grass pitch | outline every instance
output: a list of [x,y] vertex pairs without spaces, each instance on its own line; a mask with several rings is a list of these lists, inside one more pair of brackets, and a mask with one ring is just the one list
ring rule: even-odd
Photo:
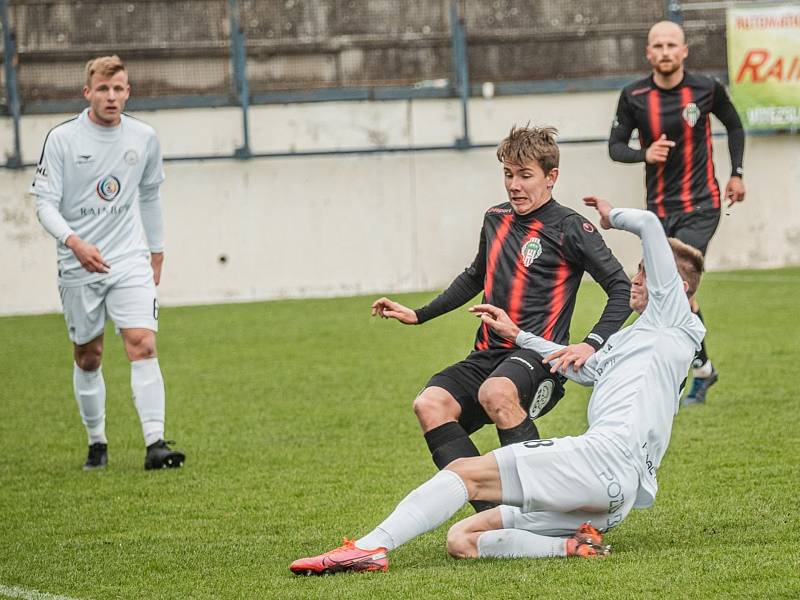
[[[107,329],[105,369],[110,465],[104,472],[81,472],[87,444],[71,391],[71,355],[61,315],[0,318],[2,413],[0,425],[0,596],[30,590],[75,598],[447,598],[582,597],[800,597],[799,524],[796,499],[800,485],[800,420],[796,388],[800,349],[800,268],[781,270],[708,274],[700,294],[710,331],[707,343],[721,376],[706,405],[682,410],[676,419],[672,442],[659,474],[661,490],[654,509],[635,512],[608,537],[615,554],[598,562],[573,559],[454,561],[444,553],[445,527],[411,542],[392,554],[389,573],[296,579],[286,568],[293,559],[331,549],[345,536],[361,536],[384,517],[404,494],[433,474],[433,467],[409,405],[430,374],[463,357],[471,346],[476,320],[461,309],[418,328],[369,318],[370,297],[162,309],[158,351],[167,387],[167,434],[189,455],[184,470],[145,473],[139,422],[130,399],[129,369],[119,340]],[[566,397],[539,425],[545,437],[583,432],[588,391],[569,383]],[[595,284],[584,284],[572,328],[574,339],[582,336],[599,313],[605,297]],[[497,446],[494,428],[486,427],[474,437],[484,452]],[[424,303],[432,294],[397,296],[412,307]]]

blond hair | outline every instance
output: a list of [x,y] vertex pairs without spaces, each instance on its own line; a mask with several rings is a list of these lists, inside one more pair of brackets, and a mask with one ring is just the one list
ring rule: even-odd
[[682,279],[688,283],[687,296],[691,298],[696,292],[699,286],[702,274],[704,270],[704,259],[702,253],[697,249],[675,238],[667,238],[673,253],[679,273]]
[[511,129],[509,134],[500,144],[497,149],[497,157],[500,162],[507,162],[521,166],[535,161],[542,169],[546,175],[553,169],[558,167],[560,155],[555,136],[558,132],[556,128],[551,126],[537,127],[518,127],[514,125]]
[[103,77],[109,78],[121,71],[126,71],[126,68],[121,59],[115,54],[110,56],[104,56],[95,58],[88,61],[85,68],[86,81],[85,86],[91,89],[91,82],[93,74],[98,74]]

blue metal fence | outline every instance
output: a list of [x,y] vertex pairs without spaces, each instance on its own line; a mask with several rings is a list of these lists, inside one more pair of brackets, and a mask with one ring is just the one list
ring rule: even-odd
[[692,51],[692,67],[726,78],[724,7],[731,3],[666,0],[562,0],[558,2],[533,2],[526,0],[278,0],[65,0],[0,0],[4,67],[0,85],[0,114],[13,118],[15,146],[4,167],[23,167],[19,147],[19,122],[26,114],[80,111],[85,104],[79,93],[86,59],[115,52],[124,58],[135,78],[136,96],[129,102],[130,109],[237,106],[242,110],[243,145],[234,152],[233,158],[252,158],[247,110],[254,104],[341,100],[379,100],[417,98],[459,98],[462,110],[462,133],[449,148],[472,148],[468,125],[469,98],[482,95],[488,86],[495,95],[615,89],[648,71],[642,51],[651,24],[665,18],[683,22]]

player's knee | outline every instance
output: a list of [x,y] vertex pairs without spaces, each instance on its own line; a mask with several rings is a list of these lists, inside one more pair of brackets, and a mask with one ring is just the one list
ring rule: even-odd
[[414,399],[412,406],[413,410],[419,422],[424,425],[435,426],[450,421],[457,420],[459,415],[457,404],[442,397],[424,391]]
[[155,335],[149,331],[143,331],[139,332],[126,334],[126,350],[130,361],[149,359],[156,356],[156,352]]
[[473,558],[477,558],[477,548],[474,540],[475,536],[469,535],[467,530],[463,523],[460,522],[453,525],[449,530],[447,536],[446,546],[448,554],[454,558],[458,559]]
[[100,368],[102,361],[102,356],[101,352],[91,351],[76,353],[75,360],[76,363],[81,370],[90,372],[98,370]]
[[481,405],[490,417],[516,407],[519,403],[515,386],[508,381],[498,378],[489,378],[483,383],[479,389],[478,398]]
[[103,349],[102,344],[97,344],[93,342],[83,346],[76,346],[74,354],[75,362],[80,369],[84,371],[95,371],[100,368],[102,361],[102,353]]

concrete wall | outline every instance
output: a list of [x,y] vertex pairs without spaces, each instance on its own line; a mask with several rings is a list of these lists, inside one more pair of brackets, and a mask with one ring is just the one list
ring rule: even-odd
[[[436,289],[444,286],[474,257],[483,210],[504,200],[501,171],[491,149],[275,159],[171,162],[166,165],[167,181],[162,187],[168,247],[160,295],[163,305]],[[259,152],[451,143],[460,133],[460,107],[456,101],[425,100],[409,102],[337,103],[256,107],[251,113],[253,149]],[[711,270],[800,264],[800,136],[748,138],[745,163],[748,200],[725,216],[707,257]],[[58,311],[54,244],[36,221],[33,202],[26,194],[33,172],[0,170],[0,274],[0,314]],[[472,141],[497,143],[513,123],[556,124],[563,139],[605,136],[616,104],[616,92],[480,99],[469,104]],[[554,191],[558,200],[588,214],[578,203],[583,194],[599,194],[625,206],[643,206],[643,166],[611,163],[604,144],[562,144],[561,175]],[[241,143],[240,115],[234,108],[138,113],[158,130],[166,156],[230,152]],[[24,160],[36,162],[44,136],[63,116],[25,117],[22,128]],[[635,239],[621,232],[609,232],[606,239],[626,266],[634,267],[640,253]],[[714,142],[721,185],[730,171],[725,138]],[[12,148],[11,122],[0,119],[0,154]]]

